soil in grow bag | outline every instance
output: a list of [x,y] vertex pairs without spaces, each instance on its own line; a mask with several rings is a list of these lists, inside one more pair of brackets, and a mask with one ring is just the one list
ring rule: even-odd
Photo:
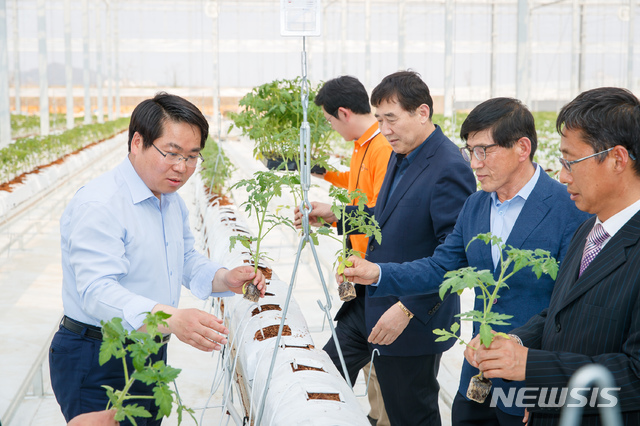
[[[273,326],[268,326],[261,329],[256,332],[254,338],[255,340],[262,341],[270,338],[277,337],[279,328],[279,325],[271,325]],[[291,330],[288,325],[284,325],[283,329],[282,336],[291,336]]]
[[283,310],[278,305],[270,304],[266,304],[268,305],[263,305],[256,308],[252,311],[252,316],[254,316],[260,313],[267,311],[275,310],[279,311]]
[[341,401],[338,393],[313,393],[307,392],[308,398],[310,401],[311,399],[318,400],[327,400],[336,401],[340,402]]
[[270,280],[272,277],[272,269],[267,267],[260,267],[257,269],[261,270],[265,278]]
[[469,384],[467,392],[467,398],[479,403],[484,403],[485,399],[489,395],[492,385],[491,381],[480,374],[479,374],[472,377]]
[[345,302],[352,300],[356,297],[356,291],[354,286],[351,282],[347,281],[343,281],[338,288],[338,292],[340,299]]
[[324,372],[326,371],[321,368],[308,366],[299,364],[296,367],[292,362],[291,365],[293,372],[304,371],[317,371]]

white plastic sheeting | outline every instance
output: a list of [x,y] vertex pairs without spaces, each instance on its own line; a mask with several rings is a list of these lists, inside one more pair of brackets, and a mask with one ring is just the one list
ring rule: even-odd
[[[353,392],[324,351],[316,349],[300,307],[292,296],[289,303],[285,326],[265,401],[262,425],[322,425],[369,426],[368,421]],[[224,299],[224,321],[229,330],[229,345],[232,354],[226,367],[234,373],[246,414],[253,424],[256,419],[273,355],[277,332],[281,320],[289,284],[279,279],[275,271],[266,289],[268,294],[257,303],[253,303],[239,296]],[[244,247],[238,243],[230,252],[229,247],[229,237],[249,230],[232,206],[220,206],[217,200],[210,201],[198,174],[196,177],[196,213],[201,222],[196,226],[202,233],[206,253],[213,260],[231,268],[245,264],[249,256]],[[271,337],[264,338],[267,326],[271,329]],[[267,307],[272,309],[261,311],[264,305],[276,305]],[[332,398],[337,400],[317,399],[313,398]]]

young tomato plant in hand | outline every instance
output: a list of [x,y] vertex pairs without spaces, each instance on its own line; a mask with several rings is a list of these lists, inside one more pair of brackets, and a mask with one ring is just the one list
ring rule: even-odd
[[[170,367],[161,360],[154,363],[147,359],[153,354],[157,354],[163,344],[162,339],[163,335],[158,330],[159,326],[169,327],[165,321],[171,316],[161,310],[153,314],[148,312],[144,322],[147,332],[134,331],[130,332],[123,327],[121,318],[114,318],[107,322],[101,321],[103,337],[99,355],[99,362],[102,366],[112,358],[121,359],[123,364],[125,381],[124,389],[118,390],[106,385],[101,386],[106,389],[109,402],[106,409],[116,409],[115,421],[123,421],[126,417],[134,426],[136,417],[148,418],[152,416],[144,407],[128,401],[135,400],[152,399],[159,409],[157,419],[171,414],[175,393],[169,388],[169,384],[176,379],[181,370]],[[147,385],[153,385],[153,395],[131,395],[129,391],[136,380],[140,380]],[[178,424],[182,421],[183,412],[188,412],[195,422],[194,410],[185,407],[177,399]],[[126,360],[127,356],[131,358],[134,370],[130,373]]]
[[[334,263],[337,273],[342,276],[343,280],[338,289],[341,301],[349,301],[356,297],[355,289],[352,283],[349,282],[344,275],[344,269],[353,265],[348,259],[351,255],[360,255],[347,244],[348,235],[353,234],[363,234],[370,238],[374,238],[379,244],[381,241],[381,230],[375,218],[367,213],[364,209],[367,202],[367,196],[363,192],[357,189],[349,194],[346,189],[332,187],[329,194],[334,199],[331,210],[338,220],[341,226],[340,230],[341,235],[337,238],[328,227],[321,227],[316,233],[328,236],[341,243],[341,247],[336,253],[336,260]],[[351,205],[357,207],[347,213],[347,205]]]
[[[482,300],[483,311],[473,310],[456,315],[463,320],[479,323],[479,332],[481,344],[488,348],[496,335],[509,339],[507,334],[493,331],[491,325],[511,325],[507,320],[513,316],[503,313],[491,312],[495,301],[500,297],[498,293],[503,288],[508,288],[507,280],[523,268],[531,267],[538,279],[544,273],[555,279],[558,271],[558,263],[547,251],[539,249],[533,250],[516,249],[512,247],[506,248],[501,239],[489,233],[478,235],[470,240],[466,249],[476,240],[497,246],[500,252],[499,271],[498,280],[494,279],[494,274],[488,270],[478,270],[474,267],[467,267],[447,272],[444,280],[440,287],[439,293],[442,300],[449,293],[461,294],[466,289],[472,289],[477,293],[477,298]],[[480,374],[472,378],[467,394],[469,398],[482,403],[488,394],[491,387],[491,382]],[[460,338],[458,333],[460,326],[457,321],[451,326],[450,330],[438,329],[432,331],[439,336],[435,342],[444,341],[454,338],[471,348],[476,349]]]

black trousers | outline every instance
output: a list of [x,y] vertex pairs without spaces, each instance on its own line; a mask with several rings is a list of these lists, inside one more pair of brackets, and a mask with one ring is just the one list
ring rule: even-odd
[[[51,384],[57,401],[67,422],[78,415],[85,413],[104,410],[107,406],[108,400],[105,389],[101,385],[107,385],[121,391],[124,387],[124,370],[122,360],[113,358],[102,366],[99,365],[99,353],[101,341],[76,334],[61,326],[54,336],[50,348],[49,356]],[[158,409],[152,399],[131,399],[129,403],[135,403],[146,408],[153,416],[149,418],[136,418],[137,426],[160,426],[162,419],[156,420]],[[128,393],[134,395],[152,395],[152,388],[136,380]],[[166,361],[166,345],[163,345],[158,354],[151,357],[154,362],[161,360]],[[135,371],[130,358],[127,357],[127,367],[130,375]],[[126,419],[119,424],[120,426],[131,425]]]
[[474,401],[467,400],[460,392],[457,392],[452,407],[452,426],[523,426],[523,416],[516,416],[503,412],[499,408],[490,406],[491,396],[487,397],[484,403],[478,403]]
[[[441,423],[438,406],[439,385],[436,378],[438,372],[441,354],[431,354],[427,355],[399,357],[395,356],[375,356],[374,362],[386,409],[392,426],[439,426]],[[364,305],[364,297],[359,297],[350,303],[350,307],[338,320],[336,331],[352,385],[354,383],[360,370],[370,361],[372,347],[367,341],[368,335],[365,324]],[[324,348],[338,369],[344,376],[335,344],[332,337]]]

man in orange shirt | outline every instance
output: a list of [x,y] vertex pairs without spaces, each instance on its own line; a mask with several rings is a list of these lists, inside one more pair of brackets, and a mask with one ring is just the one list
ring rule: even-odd
[[[335,131],[339,133],[346,141],[354,141],[354,149],[351,159],[349,171],[343,172],[328,171],[324,175],[314,174],[339,187],[346,188],[349,192],[359,189],[367,195],[367,204],[371,209],[375,206],[377,197],[385,175],[392,149],[386,139],[380,132],[376,118],[372,114],[368,95],[362,83],[354,77],[348,76],[342,76],[326,82],[318,92],[315,98],[315,104],[321,107],[327,120]],[[351,235],[349,239],[353,249],[359,252],[362,258],[365,254],[368,242],[368,237],[361,235]]]
[[[349,171],[343,172],[328,171],[324,175],[314,174],[337,186],[352,191],[359,188],[367,197],[367,205],[372,208],[375,206],[378,194],[384,179],[392,149],[385,137],[380,132],[377,121],[372,113],[368,95],[365,88],[359,80],[350,76],[342,76],[326,82],[316,95],[315,103],[322,108],[326,119],[331,123],[333,129],[347,141],[354,141],[354,149],[351,159]],[[368,392],[371,409],[369,417],[377,421],[378,426],[385,426],[389,424],[373,366],[370,362],[363,370],[368,377],[368,369],[371,368],[371,378]],[[349,235],[349,241],[353,249],[363,258],[367,249],[368,239],[365,235]],[[364,297],[361,293],[357,297]],[[341,370],[340,364],[337,369]]]

